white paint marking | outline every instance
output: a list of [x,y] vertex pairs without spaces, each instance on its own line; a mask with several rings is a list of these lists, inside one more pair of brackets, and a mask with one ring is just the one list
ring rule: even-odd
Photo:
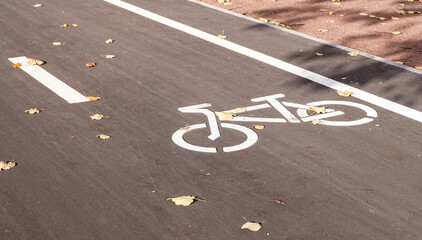
[[251,117],[237,117],[237,116],[230,120],[224,120],[227,121],[232,121],[249,122],[263,122],[280,123],[286,123],[286,120],[282,118],[269,118]]
[[71,104],[74,103],[88,102],[89,101],[86,96],[84,96],[60,80],[39,66],[32,66],[27,63],[29,59],[23,56],[24,57],[20,57],[10,58],[8,60],[15,64],[19,63],[23,65],[19,68],[21,69],[49,89],[58,95]]
[[217,38],[216,36],[164,17],[133,5],[119,0],[104,0],[104,1],[132,12],[144,17],[160,23],[199,38],[215,44],[230,50],[249,57],[277,68],[296,75],[322,85],[338,91],[349,91],[354,93],[353,96],[354,97],[409,118],[422,123],[422,112],[402,105],[350,86],[313,72],[288,63],[267,55],[226,40]]
[[214,140],[220,137],[220,133],[218,129],[217,121],[215,115],[215,113],[207,109],[201,109],[204,108],[209,107],[212,105],[208,103],[203,103],[205,104],[201,104],[190,106],[178,108],[179,111],[186,113],[201,113],[207,116],[207,117],[210,127],[211,134],[207,137],[211,140]]
[[225,123],[221,123],[221,126],[224,128],[228,128],[240,131],[244,133],[247,137],[246,141],[240,144],[234,146],[228,147],[224,147],[223,150],[225,152],[230,152],[242,150],[247,148],[253,145],[257,142],[258,138],[258,136],[255,132],[248,128],[238,125]]
[[[258,110],[272,107],[268,104],[266,103],[264,104],[256,105],[252,106],[244,107],[246,113],[247,112],[254,111],[254,110]],[[230,109],[232,110],[221,111],[223,112],[227,112],[235,114],[239,113],[235,110],[237,109]]]
[[193,145],[187,142],[183,139],[183,136],[186,132],[197,129],[206,128],[206,124],[202,122],[202,124],[191,125],[188,130],[180,129],[173,134],[172,137],[173,142],[177,144],[179,146],[186,149],[199,152],[214,153],[218,152],[216,148],[208,147],[204,147]]

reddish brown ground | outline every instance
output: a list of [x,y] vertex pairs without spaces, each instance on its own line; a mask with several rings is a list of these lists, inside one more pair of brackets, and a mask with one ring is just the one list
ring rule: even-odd
[[[342,0],[337,4],[331,0],[229,0],[230,5],[219,4],[216,0],[201,0],[207,3],[255,18],[263,18],[273,22],[278,22],[290,26],[296,31],[371,54],[394,61],[402,62],[406,65],[413,67],[422,68],[422,0],[376,0]],[[421,14],[398,14],[397,10],[421,12]],[[365,13],[378,17],[383,17],[387,20],[382,20],[372,17],[359,15]],[[319,29],[326,29],[326,32],[320,32]],[[391,34],[398,30],[400,34]],[[394,21],[392,17],[399,18]]]

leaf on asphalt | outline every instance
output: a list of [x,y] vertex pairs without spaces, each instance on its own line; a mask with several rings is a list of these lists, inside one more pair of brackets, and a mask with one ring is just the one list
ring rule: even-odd
[[403,66],[404,62],[400,61],[393,61],[399,64],[402,64]]
[[114,42],[114,40],[113,39],[109,39],[105,41],[106,44],[110,44]]
[[96,63],[92,62],[88,62],[87,64],[86,62],[86,67],[90,68],[91,67],[95,67],[96,65]]
[[320,29],[317,31],[322,32],[328,32],[328,29]]
[[104,134],[99,134],[101,135],[97,135],[97,138],[104,140],[108,139],[112,136]]
[[318,119],[314,119],[314,121],[313,119],[311,123],[315,125],[323,123],[322,122],[322,121]]
[[268,19],[263,18],[259,17],[258,20],[265,22],[268,22]]
[[40,109],[34,108],[30,108],[32,109],[25,110],[25,112],[32,115],[37,114],[38,114],[42,111]]
[[407,12],[403,10],[395,10],[396,13],[405,15]]
[[319,114],[325,114],[326,112],[326,107],[310,107],[310,111],[311,109],[314,113]]
[[285,202],[281,200],[273,200],[273,202],[277,203],[275,204],[280,204],[285,205]]
[[227,1],[223,4],[226,5],[234,5],[230,2]]
[[252,128],[259,130],[261,130],[265,128],[265,126],[263,125],[253,125]]
[[110,59],[117,57],[114,55],[105,55],[105,58]]
[[89,96],[86,98],[90,101],[96,101],[101,100],[101,97],[93,96]]
[[3,171],[8,170],[15,167],[16,165],[17,164],[13,161],[6,162],[4,161],[0,161],[0,171]]
[[220,4],[224,4],[225,2],[225,0],[218,0],[216,1]]
[[335,14],[333,13],[335,12],[330,11],[326,14],[331,15]]
[[168,198],[167,201],[171,200],[175,205],[184,206],[188,206],[195,202],[196,201],[202,201],[206,202],[206,201],[195,196],[191,195],[187,196],[183,196],[172,198]]
[[56,46],[60,46],[66,44],[63,42],[53,42],[52,45]]
[[413,68],[420,70],[422,70],[422,66],[416,66]]
[[316,52],[315,54],[318,56],[323,56],[323,53]]
[[20,63],[15,63],[17,64],[13,64],[12,67],[17,68],[19,68],[23,65]]
[[221,39],[225,39],[228,37],[224,35],[222,35],[221,34],[217,36],[217,38]]
[[215,113],[219,118],[221,120],[231,120],[237,115],[229,112],[215,112]]
[[331,23],[335,23],[335,20],[328,20],[327,22]]
[[190,126],[186,125],[185,127],[180,128],[180,130],[185,130],[186,131],[190,129]]
[[360,53],[355,51],[353,52],[349,52],[348,55],[351,56],[358,56],[359,54]]
[[353,95],[353,92],[347,91],[336,91],[338,95],[345,97],[349,97]]
[[394,31],[390,33],[394,34],[392,35],[398,35],[402,33],[399,31]]
[[63,24],[59,27],[64,28],[66,28],[70,25],[66,24]]
[[262,227],[262,225],[260,223],[256,222],[248,222],[243,225],[242,225],[241,229],[244,230],[255,232],[261,229]]
[[392,16],[391,19],[394,20],[399,20],[399,18],[397,17]]
[[33,5],[34,8],[38,8],[43,6],[43,4],[37,4]]
[[234,113],[238,114],[239,113],[243,113],[247,111],[246,108],[240,107],[238,108],[236,108],[232,111],[234,111]]
[[39,65],[38,66],[45,64],[45,62],[41,60],[33,59],[28,59],[28,64],[31,66]]
[[100,120],[104,118],[105,116],[101,114],[95,114],[89,117],[93,120]]
[[387,19],[384,17],[377,17],[376,19],[384,21],[385,20]]
[[364,16],[368,16],[370,14],[362,12],[358,15]]
[[79,25],[77,24],[71,24],[72,27],[77,27]]
[[342,0],[332,0],[332,2],[340,2]]

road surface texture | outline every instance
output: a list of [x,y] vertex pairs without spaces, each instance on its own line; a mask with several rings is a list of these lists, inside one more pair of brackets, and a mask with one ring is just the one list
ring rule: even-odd
[[[350,57],[347,51],[327,45],[278,29],[183,0],[128,0],[131,4],[215,36],[225,35],[229,41],[390,101],[390,105],[377,105],[355,95],[347,98],[338,95],[335,89],[324,86],[292,72],[290,67],[283,70],[144,17],[104,1],[42,1],[43,7],[34,8],[35,1],[4,2],[0,10],[0,161],[16,161],[16,168],[0,172],[0,239],[305,239],[422,239],[422,131],[420,113],[422,109],[422,78],[420,74],[360,55]],[[251,129],[253,124],[265,124],[263,130],[253,130],[259,137],[256,144],[240,151],[224,152],[221,148],[242,143],[246,138],[242,132],[221,127],[221,138],[214,141],[207,139],[210,129],[204,128],[186,133],[184,139],[194,145],[219,148],[217,153],[196,152],[178,146],[172,140],[173,133],[187,125],[208,123],[206,115],[180,112],[177,108],[210,102],[212,112],[262,104],[251,99],[273,94],[285,94],[277,100],[302,104],[325,100],[355,102],[374,109],[377,115],[369,123],[353,126],[330,126],[302,121],[293,107],[285,108],[299,118],[300,123],[292,123],[273,107],[240,114],[245,117],[286,118],[286,123],[248,122],[232,122]],[[85,96],[100,96],[102,100],[70,104],[20,68],[14,68],[8,59],[21,56],[47,61],[42,68]],[[347,121],[364,118],[367,114],[359,108],[333,105],[327,107],[344,111],[344,115],[320,120]],[[186,207],[173,205],[167,198],[193,194],[205,200]],[[263,224],[259,232],[243,232],[240,227],[249,220]],[[394,103],[414,110],[413,118],[396,112]],[[29,115],[23,111],[35,107],[42,109],[41,114]],[[88,116],[98,113],[109,116],[97,122]],[[110,135],[111,139],[103,140],[96,138],[100,134]],[[323,52],[325,57],[322,61],[314,52]],[[87,62],[96,62],[96,67],[86,68]],[[79,26],[62,28],[61,24],[74,24]],[[65,42],[63,46],[51,45],[57,41]],[[112,44],[105,44],[106,39],[115,39]],[[108,54],[117,55],[112,59],[104,58]],[[272,200],[282,200],[286,204],[277,204]]]

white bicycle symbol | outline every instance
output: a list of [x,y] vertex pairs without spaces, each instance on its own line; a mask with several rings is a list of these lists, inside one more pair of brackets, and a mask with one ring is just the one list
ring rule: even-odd
[[[289,102],[281,102],[277,99],[285,97],[284,93],[250,99],[253,102],[268,102],[262,104],[241,108],[246,112],[274,107],[284,118],[270,118],[248,117],[235,116],[231,119],[221,121],[257,122],[282,123],[288,122],[293,123],[309,122],[324,119],[318,124],[333,126],[354,126],[368,123],[374,120],[378,113],[372,108],[358,103],[345,101],[336,101],[328,100],[312,102],[305,105]],[[337,116],[343,115],[345,112],[335,110],[330,108],[324,109],[325,113],[314,115],[309,115],[307,111],[327,106],[329,105],[340,105],[358,108],[365,112],[366,116],[360,119],[349,121],[330,121],[325,119]],[[188,132],[198,129],[202,129],[207,127],[206,123],[201,123],[182,128],[178,130],[173,134],[172,139],[174,143],[183,148],[193,151],[211,153],[216,153],[218,148],[212,147],[206,147],[194,145],[188,142],[184,139],[184,135]],[[208,124],[211,133],[208,137],[211,141],[220,138],[220,132],[215,113],[205,108],[212,106],[208,103],[196,105],[178,108],[178,110],[184,113],[200,113],[206,115],[208,120]],[[220,127],[239,131],[246,135],[247,139],[242,143],[233,146],[223,147],[223,152],[230,152],[242,150],[252,146],[257,142],[258,136],[256,132],[246,127],[240,125],[227,123],[220,123]],[[286,107],[296,108],[300,120],[289,111]],[[238,113],[236,109],[222,111],[225,113]]]

